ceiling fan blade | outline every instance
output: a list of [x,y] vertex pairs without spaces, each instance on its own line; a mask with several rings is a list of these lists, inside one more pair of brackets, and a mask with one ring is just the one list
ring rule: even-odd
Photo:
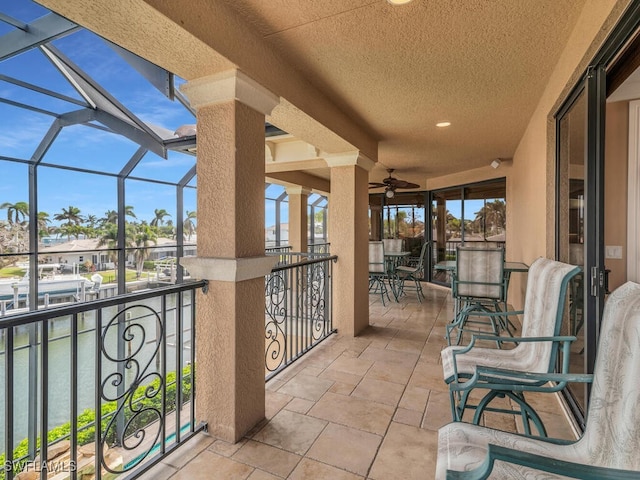
[[419,185],[402,180],[397,180],[395,183],[395,188],[408,189],[419,188]]
[[370,182],[369,184],[369,188],[379,188],[386,187],[387,185],[383,183],[374,182]]

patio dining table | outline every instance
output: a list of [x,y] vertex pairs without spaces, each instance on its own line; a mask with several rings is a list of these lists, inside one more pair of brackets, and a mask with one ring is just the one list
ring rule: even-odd
[[[528,271],[529,267],[528,265],[522,262],[515,262],[505,261],[504,264],[503,269],[507,292],[510,279],[511,273],[524,273]],[[455,272],[456,268],[456,260],[446,260],[438,262],[434,265],[434,269],[449,272]],[[507,325],[516,328],[507,316],[506,319]],[[456,313],[458,311],[460,306],[456,304],[455,309]],[[506,309],[506,301],[505,303],[505,311]],[[508,326],[506,331],[509,331]]]

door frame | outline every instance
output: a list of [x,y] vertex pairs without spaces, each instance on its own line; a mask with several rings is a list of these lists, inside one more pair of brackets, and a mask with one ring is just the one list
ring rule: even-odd
[[629,102],[629,123],[628,196],[627,207],[628,211],[627,226],[627,280],[640,282],[640,100],[634,100]]
[[[640,0],[632,0],[624,13],[590,63],[584,74],[575,84],[554,115],[556,122],[556,223],[555,231],[556,258],[559,258],[560,248],[560,178],[559,163],[561,138],[558,134],[561,117],[568,111],[575,100],[583,90],[587,96],[585,155],[585,207],[584,312],[587,355],[585,355],[585,373],[593,373],[598,337],[604,304],[605,289],[604,284],[604,137],[607,76],[607,69],[614,65],[629,43],[640,30]],[[632,199],[635,213],[634,224],[635,232],[639,232],[638,215],[640,211],[640,172],[635,171],[633,190],[629,183],[629,215],[631,215]],[[585,422],[576,408],[571,408],[580,426],[584,428]],[[565,392],[569,405],[576,405],[569,393]],[[637,234],[634,238],[634,254],[638,254]],[[628,256],[632,245],[628,242]],[[639,168],[640,159],[634,165]],[[633,192],[637,197],[631,198]],[[640,150],[636,147],[639,157]]]

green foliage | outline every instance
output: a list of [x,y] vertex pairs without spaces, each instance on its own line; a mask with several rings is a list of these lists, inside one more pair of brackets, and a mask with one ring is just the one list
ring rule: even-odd
[[0,278],[23,277],[27,271],[23,269],[18,267],[6,267],[0,269]]
[[154,261],[146,260],[145,262],[144,260],[143,266],[144,270],[155,270],[155,263]]
[[[131,434],[138,430],[147,426],[158,418],[151,409],[162,411],[162,394],[160,390],[160,379],[156,378],[150,384],[138,387],[133,394],[133,403],[136,409],[145,411],[141,414],[137,415],[128,427],[127,434]],[[85,409],[77,418],[77,445],[81,446],[93,442],[95,438],[95,409]],[[165,378],[166,386],[166,414],[176,409],[176,372],[168,372]],[[68,422],[48,431],[47,440],[49,445],[69,437],[72,423]],[[117,402],[113,401],[101,405],[101,432],[104,439],[106,429],[110,420],[117,409]],[[182,390],[183,402],[191,400],[192,385],[191,366],[185,366],[183,370]],[[15,448],[13,454],[14,461],[28,457],[28,439],[24,438]],[[115,429],[111,428],[106,436],[106,443],[111,446],[115,441]],[[125,411],[125,424],[134,416],[135,412],[131,411],[127,404]],[[0,454],[0,465],[5,465],[5,454]],[[0,480],[5,480],[5,471],[0,468]],[[40,437],[36,439],[37,445],[36,449],[40,449]],[[154,396],[146,399],[145,392],[150,395],[155,392]]]

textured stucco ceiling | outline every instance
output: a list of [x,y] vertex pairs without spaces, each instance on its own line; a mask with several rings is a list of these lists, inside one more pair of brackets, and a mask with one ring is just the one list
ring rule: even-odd
[[[396,168],[396,176],[425,186],[426,179],[485,166],[496,158],[511,158],[586,0],[415,0],[404,6],[393,6],[383,0],[161,0],[40,0],[43,4],[189,80],[235,65],[284,100],[269,120],[277,126],[329,153],[346,149],[342,145],[355,146],[378,163],[369,178],[376,182],[386,176],[385,167]],[[437,129],[436,122],[451,121],[451,127]],[[310,114],[309,121],[300,116],[301,111]]]
[[[224,0],[228,7],[234,9],[289,63],[320,90],[327,93],[347,115],[363,125],[379,139],[379,162],[424,185],[425,178],[487,165],[492,159],[511,157],[584,3],[580,0],[417,0],[403,6],[391,6],[384,0]],[[435,123],[446,120],[453,124],[447,128],[436,128]],[[377,168],[371,177],[384,176],[384,169]]]

